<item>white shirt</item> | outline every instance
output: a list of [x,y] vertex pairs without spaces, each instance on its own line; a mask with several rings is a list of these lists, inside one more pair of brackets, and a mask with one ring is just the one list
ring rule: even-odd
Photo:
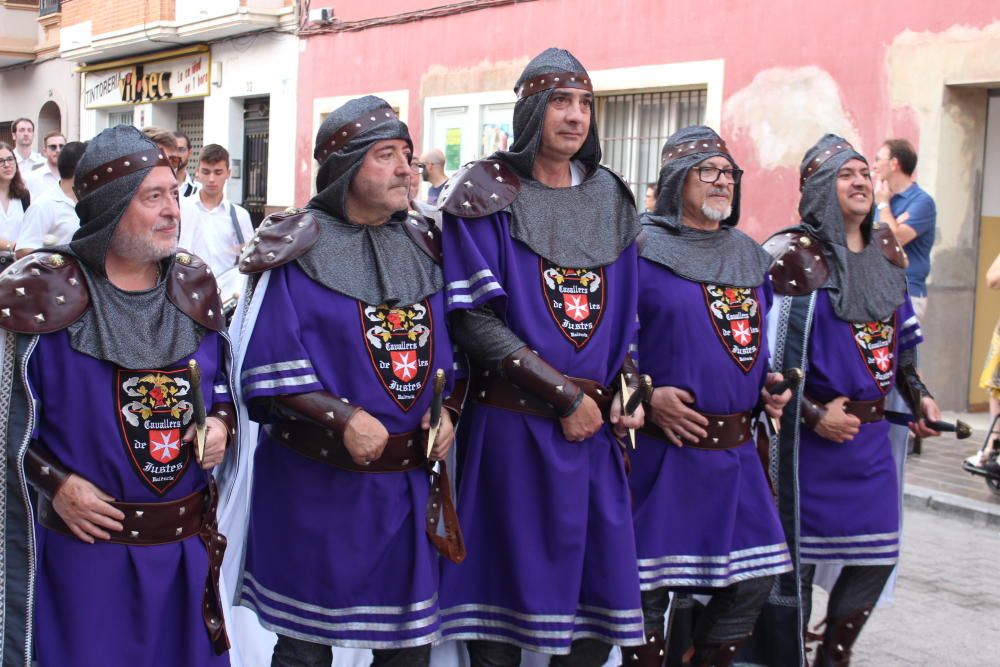
[[18,163],[18,167],[23,179],[42,165],[46,164],[46,158],[36,152],[32,152],[25,158],[21,157],[20,153],[16,151],[14,153]]
[[198,193],[200,189],[200,183],[193,182],[190,175],[185,172],[185,181],[180,185],[179,190],[180,197],[184,198],[192,196]]
[[244,244],[250,241],[254,233],[249,214],[246,210],[223,199],[220,205],[210,210],[203,203],[200,195],[181,198],[181,230],[178,246],[191,252],[206,261],[215,274],[219,275],[236,264],[240,250],[240,244],[232,222],[230,211],[231,206],[235,211],[238,224],[242,233]]
[[75,202],[63,192],[62,188],[59,187],[43,195],[37,202],[33,200],[24,218],[20,234],[16,240],[16,249],[36,249],[68,243],[80,225],[75,209]]
[[[10,241],[15,242],[23,226],[24,212],[22,201],[18,198],[11,198],[5,211],[0,204],[0,238]],[[29,210],[34,207],[29,206]]]
[[51,172],[46,164],[25,177],[24,180],[26,186],[30,192],[32,203],[40,198],[50,190],[59,188],[59,176]]

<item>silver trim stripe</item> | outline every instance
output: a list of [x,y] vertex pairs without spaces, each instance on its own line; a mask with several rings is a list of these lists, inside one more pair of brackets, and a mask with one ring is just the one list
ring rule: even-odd
[[[443,622],[440,629],[446,636],[451,628],[462,627],[487,628],[506,630],[527,637],[538,639],[568,639],[580,635],[570,629],[560,630],[533,630],[509,622],[493,619],[462,618]],[[612,627],[607,628],[613,633],[632,633],[643,634],[643,624],[639,622],[620,627],[620,630]],[[604,635],[595,632],[594,636],[605,637],[613,643],[617,643],[621,640],[611,635]],[[596,626],[602,626],[602,624],[590,622],[577,625]]]
[[765,569],[757,569],[732,575],[724,579],[708,578],[676,577],[658,577],[652,578],[640,577],[640,589],[644,591],[653,590],[667,586],[693,586],[709,588],[723,588],[742,581],[765,576],[783,574],[792,570],[792,565],[790,559],[785,564]]
[[213,392],[217,394],[227,394],[228,396],[229,391],[228,387],[225,385],[213,385]]
[[771,555],[781,553],[788,554],[787,546],[783,543],[775,544],[734,551],[728,555],[716,556],[682,555],[668,556],[652,559],[638,559],[639,568],[657,566],[669,563],[685,564],[692,563],[728,563],[754,556]]
[[446,285],[446,291],[459,290],[466,290],[474,284],[487,277],[495,279],[494,275],[490,269],[485,269],[473,274],[466,280],[452,281]]
[[277,603],[293,606],[307,612],[332,616],[365,615],[393,615],[412,614],[430,609],[437,605],[438,599],[436,594],[430,599],[403,606],[359,606],[333,609],[303,602],[268,589],[259,583],[250,572],[244,572],[243,590],[247,590],[246,581],[258,595]]
[[299,386],[319,383],[318,378],[312,374],[288,378],[281,378],[273,380],[265,380],[244,385],[243,390],[244,396],[258,390]]
[[898,553],[899,549],[899,543],[889,544],[889,545],[873,547],[811,547],[801,546],[801,553],[804,555],[823,556],[824,555],[836,555],[873,554]]
[[496,290],[502,290],[500,283],[495,280],[485,284],[470,294],[466,295],[449,295],[447,299],[447,304],[460,303],[473,303],[484,294]]
[[398,632],[421,629],[436,625],[439,619],[435,614],[415,620],[403,622],[365,622],[357,621],[329,622],[297,616],[288,612],[279,610],[259,600],[248,586],[243,586],[243,601],[251,603],[260,611],[274,618],[291,622],[301,626],[314,628],[327,631],[332,633],[356,631],[365,632]]
[[244,370],[241,375],[241,381],[244,381],[253,376],[298,369],[307,369],[312,370],[312,363],[307,359],[300,359],[298,360],[286,361],[263,365]]
[[900,536],[900,532],[896,532],[869,534],[847,536],[827,537],[801,536],[800,543],[805,544],[830,544],[857,543],[876,542],[890,540],[898,540]]
[[898,556],[886,558],[809,558],[804,555],[800,558],[801,562],[807,564],[831,564],[854,565],[860,566],[863,565],[894,565],[898,563]]
[[721,576],[774,565],[792,562],[789,552],[745,561],[731,565],[707,567],[690,566],[686,567],[676,566],[666,566],[650,570],[640,570],[640,578],[645,578],[652,575],[663,575],[667,574],[684,575],[712,575]]

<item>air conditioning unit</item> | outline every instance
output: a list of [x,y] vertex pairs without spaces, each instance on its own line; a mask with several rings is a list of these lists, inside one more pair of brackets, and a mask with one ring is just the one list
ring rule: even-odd
[[323,25],[327,25],[333,22],[334,18],[334,12],[333,8],[321,8],[317,9],[309,9],[308,18],[309,23],[314,23]]

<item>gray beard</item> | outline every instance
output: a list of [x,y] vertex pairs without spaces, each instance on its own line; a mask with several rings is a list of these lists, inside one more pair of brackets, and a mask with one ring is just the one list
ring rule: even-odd
[[732,215],[732,207],[728,206],[724,210],[720,210],[713,208],[706,203],[704,203],[701,208],[703,215],[710,220],[716,222],[720,222],[728,218]]

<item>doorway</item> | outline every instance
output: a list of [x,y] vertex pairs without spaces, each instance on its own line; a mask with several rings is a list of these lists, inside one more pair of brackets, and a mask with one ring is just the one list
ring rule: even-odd
[[244,105],[243,171],[243,205],[250,214],[252,224],[256,228],[266,215],[269,130],[269,97],[246,99]]

